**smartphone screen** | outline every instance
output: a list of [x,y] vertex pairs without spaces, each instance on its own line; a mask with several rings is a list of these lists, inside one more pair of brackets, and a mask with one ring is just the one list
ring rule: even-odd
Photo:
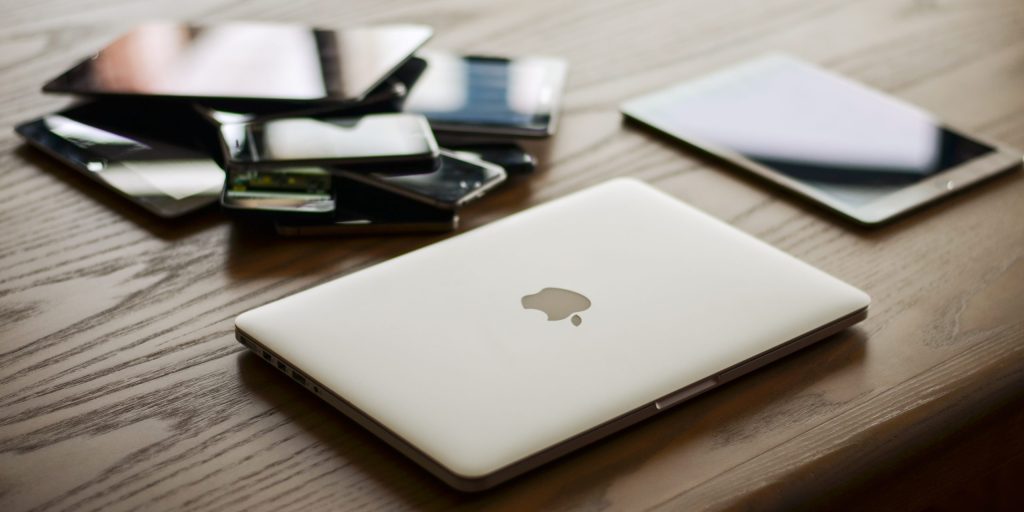
[[296,165],[339,166],[348,169],[378,168],[385,161],[388,172],[420,172],[434,169],[439,149],[428,124],[422,116],[411,114],[374,114],[361,117],[320,119],[306,117],[273,119],[268,121],[221,125],[220,132],[228,166],[283,166]]
[[354,117],[370,114],[400,112],[409,90],[413,87],[426,66],[426,62],[416,57],[412,57],[382,83],[372,90],[359,103],[341,104],[328,104],[314,103],[301,106],[293,103],[281,103],[255,102],[242,100],[224,101],[195,101],[193,106],[203,118],[215,126],[230,123],[241,123],[272,119],[278,117],[291,117],[306,116],[322,118]]
[[220,100],[229,99],[344,103],[358,101],[390,75],[432,36],[432,28],[420,25],[384,25],[328,30],[293,24],[239,23],[199,26],[170,22],[155,22],[139,26],[44,86],[44,91],[94,95],[149,96]]
[[405,111],[424,114],[435,129],[442,131],[483,133],[530,137],[543,137],[553,133],[555,118],[565,78],[567,66],[563,60],[543,57],[530,57],[513,59],[493,57],[467,56],[425,51],[417,54],[429,63],[425,72],[410,93],[405,104]]
[[440,165],[437,170],[427,173],[397,176],[385,174],[344,172],[344,176],[350,179],[378,187],[382,189],[438,208],[455,209],[474,199],[481,197],[484,193],[504,181],[506,177],[505,171],[497,165],[464,155],[460,156],[450,151],[442,150],[440,154]]

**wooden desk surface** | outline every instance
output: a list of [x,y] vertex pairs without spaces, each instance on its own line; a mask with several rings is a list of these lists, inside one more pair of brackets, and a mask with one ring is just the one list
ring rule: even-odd
[[[994,1],[618,1],[566,2],[523,0],[483,3],[452,0],[141,1],[6,1],[0,21],[0,262],[0,510],[273,510],[479,507],[502,510],[545,508],[787,508],[796,504],[825,503],[844,487],[930,446],[1024,393],[1024,176],[1019,172],[995,180],[884,228],[863,230],[747,176],[622,124],[616,107],[622,100],[772,50],[791,52],[921,105],[955,124],[1024,148],[1024,5],[1018,0]],[[560,132],[542,150],[543,168],[529,179],[515,181],[463,212],[465,230],[612,177],[633,175],[868,291],[874,300],[869,319],[853,330],[488,493],[465,496],[447,489],[397,453],[253,357],[233,340],[232,318],[248,309],[433,242],[436,236],[293,240],[240,230],[214,208],[179,222],[162,222],[21,144],[10,129],[16,123],[59,108],[68,99],[40,94],[41,83],[132,25],[155,17],[200,20],[264,19],[334,25],[403,21],[429,23],[438,31],[430,46],[485,53],[559,55],[572,63]]]

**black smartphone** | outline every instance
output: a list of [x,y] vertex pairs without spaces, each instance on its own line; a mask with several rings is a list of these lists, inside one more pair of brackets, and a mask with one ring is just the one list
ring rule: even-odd
[[154,107],[154,119],[142,118],[118,102],[101,100],[83,104],[18,125],[14,130],[30,144],[132,201],[157,216],[168,218],[177,217],[216,202],[224,185],[225,173],[211,156],[207,143],[203,138],[202,121],[187,109]]
[[330,219],[311,218],[285,218],[275,220],[275,227],[278,234],[289,236],[349,235],[442,232],[457,229],[459,218],[457,213],[451,210],[439,209],[386,192],[365,184],[334,176],[336,207]]
[[360,173],[342,170],[340,174],[352,180],[374,186],[391,193],[403,196],[436,208],[456,209],[471,201],[480,197],[506,179],[507,173],[500,166],[466,155],[459,155],[451,151],[441,150],[439,167],[434,172],[399,176],[381,173]]
[[309,117],[292,117],[240,123],[226,123],[219,127],[226,166],[248,168],[261,167],[266,168],[302,165],[335,166],[349,170],[372,170],[394,173],[426,172],[436,168],[439,149],[428,124],[421,115],[394,113],[390,114],[374,114],[360,117],[320,119]]
[[427,68],[405,102],[405,111],[424,114],[437,132],[483,134],[513,137],[546,137],[554,132],[567,70],[566,62],[561,59],[542,57],[510,58],[453,54],[434,51],[421,51],[416,54],[427,61]]
[[447,147],[451,152],[462,158],[472,158],[486,161],[502,167],[509,176],[528,174],[534,171],[536,167],[535,159],[518,145],[514,144],[481,144],[479,145],[453,146]]

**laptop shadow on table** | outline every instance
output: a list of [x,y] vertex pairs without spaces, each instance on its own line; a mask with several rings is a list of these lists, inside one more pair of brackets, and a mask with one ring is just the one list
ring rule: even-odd
[[226,221],[222,214],[215,203],[176,218],[162,218],[147,211],[140,206],[45,154],[23,143],[15,149],[14,154],[25,162],[46,172],[60,182],[149,232],[153,236],[169,242],[189,237]]
[[708,436],[716,446],[747,441],[774,428],[773,421],[795,421],[775,410],[802,409],[805,415],[822,415],[838,406],[806,391],[824,378],[863,361],[867,351],[867,336],[861,328],[853,327],[664,413],[621,431],[488,491],[472,494],[459,492],[450,488],[385,443],[250,352],[239,355],[238,368],[244,386],[305,430],[321,444],[330,447],[339,457],[339,467],[349,464],[370,477],[407,505],[418,508],[446,509],[477,506],[483,503],[506,500],[526,506],[558,506],[564,496],[599,494],[618,478],[629,473],[661,452],[674,450]]

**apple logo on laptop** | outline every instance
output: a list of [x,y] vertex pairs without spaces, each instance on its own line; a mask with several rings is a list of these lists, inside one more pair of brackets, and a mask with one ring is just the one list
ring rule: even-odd
[[532,309],[544,312],[547,316],[549,321],[557,321],[562,320],[572,315],[571,321],[574,326],[579,326],[583,320],[577,313],[587,310],[591,305],[591,301],[582,294],[569,290],[558,288],[547,287],[536,293],[522,297],[521,302],[524,309]]

